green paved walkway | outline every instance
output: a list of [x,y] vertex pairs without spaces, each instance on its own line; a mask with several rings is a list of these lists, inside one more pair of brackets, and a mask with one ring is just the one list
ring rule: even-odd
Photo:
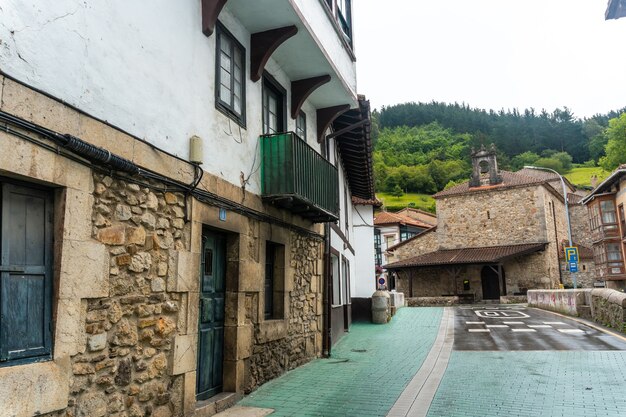
[[486,352],[454,351],[443,379],[429,410],[428,417],[600,417],[626,417],[626,351],[564,351]]
[[[404,308],[399,310],[391,323],[384,325],[353,323],[349,334],[343,337],[333,349],[332,358],[315,360],[268,383],[241,401],[239,405],[270,408],[277,410],[271,417],[286,416],[292,417],[333,416],[367,417],[384,416],[420,367],[436,338],[442,314],[442,308]],[[365,348],[366,352],[357,352]]]

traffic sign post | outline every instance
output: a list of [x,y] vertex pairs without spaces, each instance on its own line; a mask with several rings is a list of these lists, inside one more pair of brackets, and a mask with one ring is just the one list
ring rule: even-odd
[[[565,252],[565,258],[568,265],[569,272],[572,274],[578,273],[578,267],[579,255],[578,248],[574,246],[567,246],[564,248]],[[572,279],[574,284],[574,288],[576,288],[576,280],[575,275],[572,275]]]

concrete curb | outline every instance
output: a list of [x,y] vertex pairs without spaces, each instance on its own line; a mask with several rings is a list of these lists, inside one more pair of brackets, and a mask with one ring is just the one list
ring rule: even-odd
[[393,406],[386,417],[424,417],[427,415],[429,408],[447,368],[452,350],[454,338],[454,309],[451,307],[446,307],[440,325],[437,337],[427,357],[421,367],[398,398]]

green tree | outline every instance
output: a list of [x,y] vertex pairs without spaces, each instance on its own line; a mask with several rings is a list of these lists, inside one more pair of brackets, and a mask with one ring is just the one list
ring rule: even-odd
[[541,158],[535,162],[535,165],[539,167],[550,168],[560,173],[560,174],[564,174],[565,170],[561,161],[557,159],[551,158]]
[[562,164],[565,171],[568,171],[572,169],[572,163],[573,159],[571,155],[570,155],[566,152],[557,152],[552,155],[551,158],[559,160]]
[[511,160],[511,165],[512,169],[517,170],[529,165],[535,165],[536,161],[540,159],[539,155],[531,151],[527,151],[523,153],[515,156]]
[[608,140],[605,150],[605,156],[600,159],[600,165],[606,170],[611,171],[618,167],[621,164],[626,163],[626,113],[622,113],[619,117],[609,120],[609,126],[606,133]]
[[404,194],[403,190],[401,189],[399,185],[396,185],[393,189],[391,193],[391,195],[397,198],[399,198],[403,196]]

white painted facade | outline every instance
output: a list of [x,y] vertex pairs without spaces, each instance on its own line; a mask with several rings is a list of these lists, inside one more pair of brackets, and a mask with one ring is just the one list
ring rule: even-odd
[[375,262],[374,235],[373,216],[373,205],[354,205],[352,216],[354,220],[354,247],[356,255],[356,261],[355,274],[352,283],[352,297],[357,298],[369,298],[376,291]]
[[[201,2],[155,0],[150,2],[60,0],[43,4],[36,0],[4,0],[0,13],[0,69],[8,75],[59,98],[87,113],[104,120],[171,153],[187,159],[190,136],[197,135],[203,139],[204,151],[203,169],[217,175],[238,186],[243,185],[240,177],[249,178],[246,190],[260,194],[260,183],[258,137],[262,131],[261,109],[262,83],[250,81],[250,37],[252,33],[290,24],[298,26],[298,34],[279,47],[265,67],[287,91],[288,108],[291,101],[290,81],[330,73],[332,81],[314,91],[302,108],[307,117],[307,140],[318,152],[316,109],[340,103],[356,105],[356,83],[355,66],[349,51],[342,42],[322,0],[229,0],[219,16],[219,20],[246,49],[246,127],[242,128],[215,108],[215,56],[216,36],[206,37],[201,28]],[[287,130],[295,131],[295,120],[287,116]]]

